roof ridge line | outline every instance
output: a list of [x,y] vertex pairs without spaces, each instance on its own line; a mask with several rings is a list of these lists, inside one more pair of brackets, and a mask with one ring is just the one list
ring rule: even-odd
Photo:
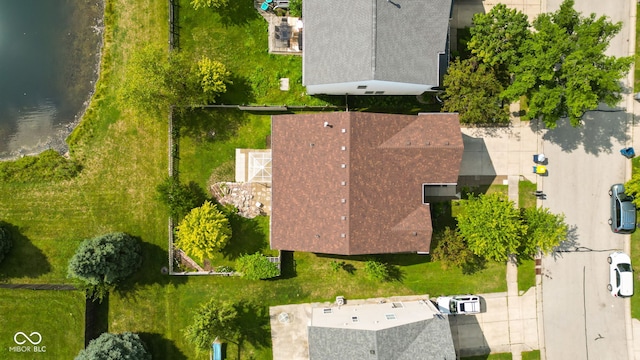
[[372,40],[371,49],[371,79],[374,80],[376,79],[375,75],[376,71],[376,60],[377,28],[377,0],[372,0],[372,33],[371,42]]

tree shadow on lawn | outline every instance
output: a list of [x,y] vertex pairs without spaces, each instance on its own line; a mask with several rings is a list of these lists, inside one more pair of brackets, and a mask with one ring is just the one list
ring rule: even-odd
[[248,24],[252,20],[259,18],[260,16],[256,8],[255,9],[253,0],[233,0],[228,2],[228,4],[215,11],[220,15],[220,21],[225,27],[234,26],[240,26]]
[[253,219],[245,218],[236,213],[229,213],[228,217],[232,232],[232,238],[221,251],[224,257],[230,260],[235,260],[239,257],[245,254],[252,254],[269,249],[268,235],[257,218]]
[[296,263],[294,257],[294,252],[292,251],[280,250],[280,259],[281,273],[279,277],[275,278],[275,280],[282,279],[288,279],[293,278],[297,276],[296,267]]
[[136,287],[148,285],[157,284],[164,286],[171,284],[175,286],[185,284],[188,280],[186,276],[172,276],[167,273],[168,267],[168,252],[157,245],[142,241],[141,242],[142,262],[141,266],[131,277],[126,279],[117,285],[115,291],[120,296],[124,298],[129,298],[134,296]]
[[245,105],[254,103],[256,100],[253,88],[249,80],[245,77],[240,76],[236,74],[232,74],[230,78],[231,84],[227,84],[227,91],[219,96],[216,103],[221,104]]
[[264,306],[260,306],[254,303],[247,301],[242,301],[236,305],[236,309],[238,312],[239,338],[239,343],[241,344],[246,341],[256,348],[262,348],[270,346],[271,342],[270,324],[270,320],[268,307]]
[[108,293],[101,299],[94,299],[87,297],[85,307],[85,347],[88,346],[89,342],[99,337],[103,333],[108,332],[109,295]]
[[185,112],[176,117],[177,122],[179,125],[181,135],[189,137],[199,142],[218,140],[226,140],[233,136],[239,127],[242,125],[246,118],[240,110],[234,109],[204,108],[196,108]]
[[12,247],[6,255],[0,266],[0,281],[6,280],[12,278],[37,278],[47,273],[51,272],[51,266],[44,253],[27,238],[19,227],[5,222],[0,222],[0,226],[5,228],[11,233]]
[[151,354],[153,359],[182,360],[186,360],[187,358],[185,354],[176,346],[175,342],[166,338],[160,334],[156,333],[151,333],[143,332],[138,334],[144,343],[145,347]]
[[[374,260],[394,266],[404,266],[413,265],[431,262],[431,256],[427,254],[408,253],[386,254],[353,255],[342,255],[324,254],[316,253],[315,255],[319,257],[362,262],[363,263],[369,260]],[[343,269],[346,271],[351,269]]]

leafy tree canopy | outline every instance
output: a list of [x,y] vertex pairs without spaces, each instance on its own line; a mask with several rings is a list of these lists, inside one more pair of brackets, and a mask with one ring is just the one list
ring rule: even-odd
[[216,206],[209,201],[205,201],[202,206],[191,210],[179,224],[177,227],[177,239],[175,245],[186,252],[190,255],[197,257],[202,261],[206,258],[212,258],[226,245],[232,234],[228,219]]
[[519,11],[508,8],[503,4],[497,4],[487,13],[476,13],[473,17],[473,22],[474,26],[470,29],[472,37],[467,44],[472,53],[480,59],[483,63],[493,67],[506,66],[517,63],[521,55],[521,48],[522,44],[530,35],[530,26],[527,16]]
[[239,314],[234,305],[229,302],[219,303],[216,299],[212,299],[201,306],[196,312],[193,318],[192,324],[185,329],[184,332],[186,339],[201,350],[207,350],[216,337],[231,341],[235,340],[239,336],[238,321]]
[[226,6],[229,4],[229,0],[191,0],[191,4],[194,8],[196,10],[206,7],[210,7],[218,9]]
[[501,83],[497,78],[494,69],[479,62],[476,58],[461,61],[457,59],[450,64],[444,80],[445,92],[443,96],[444,104],[441,111],[450,112],[458,112],[462,123],[509,123],[509,117],[508,107],[502,107],[500,95],[503,90]]
[[523,210],[523,219],[527,226],[527,231],[521,242],[521,247],[517,253],[522,257],[534,257],[538,252],[547,253],[551,251],[563,241],[567,238],[568,226],[564,221],[564,215],[551,213],[548,209],[544,208],[532,207]]
[[259,253],[256,253],[252,255],[243,255],[236,260],[236,267],[243,277],[253,280],[266,279],[276,277],[280,275],[280,271],[277,264],[270,262],[267,257]]
[[475,254],[494,261],[506,261],[509,254],[516,254],[521,244],[522,235],[527,231],[527,227],[521,220],[519,211],[514,207],[514,203],[506,198],[504,194],[498,193],[482,194],[477,197],[472,197],[461,203],[461,209],[457,217],[459,234],[466,240],[469,249]]
[[74,360],[121,360],[125,359],[134,360],[151,360],[152,358],[148,351],[145,349],[144,344],[138,335],[128,332],[118,334],[104,333],[96,339],[90,341],[89,345],[76,356]]
[[129,276],[139,268],[142,260],[140,243],[136,238],[124,233],[112,233],[83,241],[70,261],[68,268],[68,276],[82,281],[90,292],[101,298],[110,287],[115,285],[123,279]]
[[604,55],[610,41],[621,29],[622,23],[612,23],[604,16],[597,18],[595,14],[583,18],[573,7],[573,0],[565,0],[557,12],[539,15],[533,23],[534,32],[523,42],[521,50],[522,56],[513,67],[514,81],[503,93],[504,97],[513,101],[525,94],[529,100],[529,108],[526,119],[541,118],[549,128],[554,128],[558,119],[567,116],[573,126],[578,126],[583,115],[587,111],[596,109],[599,103],[603,102],[610,106],[615,106],[621,99],[622,88],[619,80],[628,72],[633,61],[632,57],[618,58]]
[[206,98],[206,102],[213,102],[218,95],[226,92],[226,85],[231,82],[229,78],[231,74],[227,69],[225,65],[220,62],[211,60],[207,57],[203,57],[198,63],[198,74],[201,79],[200,83]]
[[[226,87],[213,86],[221,76],[224,84],[228,82],[229,73],[220,63],[212,62],[210,66],[201,67],[184,53],[176,50],[170,52],[159,46],[149,45],[133,53],[127,65],[127,79],[118,95],[122,102],[135,109],[139,109],[148,113],[154,113],[174,105],[181,109],[203,104],[213,100],[219,93],[215,90],[226,91]],[[203,89],[203,85],[207,85],[207,89]]]

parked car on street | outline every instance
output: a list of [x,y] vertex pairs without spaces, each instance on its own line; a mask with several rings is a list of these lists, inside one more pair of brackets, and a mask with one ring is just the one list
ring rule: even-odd
[[622,252],[612,252],[607,259],[610,266],[610,279],[607,287],[613,296],[625,297],[629,297],[633,295],[633,270],[631,264],[630,257],[626,254]]
[[444,314],[450,314],[454,315],[461,314],[475,314],[480,313],[481,309],[479,296],[474,295],[457,295],[453,296],[441,296],[436,299],[436,304],[439,311]]
[[611,200],[611,216],[609,220],[609,223],[613,232],[623,234],[629,234],[634,232],[636,228],[636,207],[633,202],[634,198],[625,193],[624,184],[614,184],[609,191],[609,193]]

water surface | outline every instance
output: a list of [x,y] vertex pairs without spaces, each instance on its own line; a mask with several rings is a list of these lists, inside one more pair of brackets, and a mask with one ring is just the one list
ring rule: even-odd
[[70,0],[0,0],[0,159],[13,158],[21,155],[36,153],[49,148],[65,151],[66,147],[64,140],[78,122],[94,88],[94,83],[97,78],[102,22],[102,1]]

